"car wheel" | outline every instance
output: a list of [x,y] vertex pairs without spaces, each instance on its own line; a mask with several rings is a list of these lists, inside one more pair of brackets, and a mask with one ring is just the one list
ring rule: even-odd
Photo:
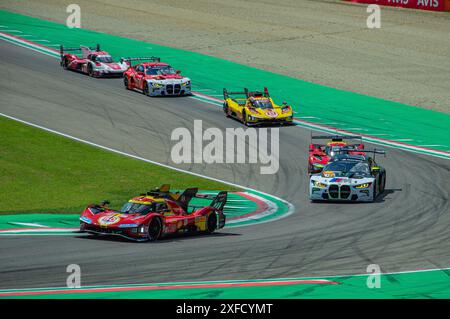
[[209,214],[207,221],[207,233],[212,233],[216,230],[217,226],[217,217],[215,212],[213,212]]
[[67,70],[68,69],[68,65],[69,63],[67,58],[65,58],[64,57],[63,62],[62,64],[64,69]]
[[148,239],[149,241],[153,241],[157,240],[161,236],[162,226],[160,218],[153,218],[150,223],[148,227]]
[[149,88],[147,83],[145,83],[144,86],[143,90],[143,94],[147,96],[150,96]]
[[226,117],[230,117],[229,112],[228,106],[227,103],[224,103],[223,107],[223,111],[224,111]]
[[128,78],[125,74],[124,78],[123,83],[124,81],[124,85],[127,90],[130,90]]
[[377,190],[377,186],[378,188],[377,183],[375,179],[373,187],[373,200],[374,202],[376,198],[378,193]]
[[88,74],[90,77],[94,77],[93,69],[91,64],[88,64]]
[[380,186],[380,193],[384,192],[385,188],[386,180],[386,174],[385,172],[382,176],[382,180]]
[[248,126],[247,115],[246,117],[246,113],[244,110],[243,115],[243,121],[244,125]]

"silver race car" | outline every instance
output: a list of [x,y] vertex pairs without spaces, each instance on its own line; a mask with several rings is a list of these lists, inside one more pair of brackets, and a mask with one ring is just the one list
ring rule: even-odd
[[[374,201],[376,197],[384,191],[386,180],[386,172],[384,168],[377,165],[374,158],[369,157],[366,155],[359,155],[341,154],[334,157],[323,169],[321,173],[310,176],[309,194],[311,201],[355,201],[370,202]],[[379,150],[367,151],[366,149],[364,153],[385,154],[384,151]]]

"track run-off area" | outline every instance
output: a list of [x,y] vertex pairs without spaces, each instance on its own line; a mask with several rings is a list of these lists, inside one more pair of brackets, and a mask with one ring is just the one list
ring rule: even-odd
[[[316,290],[333,289],[329,296],[344,291],[370,293],[365,284],[365,277],[348,275],[364,273],[369,264],[378,264],[384,273],[436,269],[432,272],[414,272],[384,277],[390,290],[375,292],[380,296],[405,297],[406,288],[417,296],[448,296],[450,253],[449,178],[448,145],[444,139],[434,143],[441,146],[431,147],[435,133],[400,126],[397,132],[381,133],[387,126],[365,133],[367,147],[372,142],[386,146],[388,155],[378,161],[388,170],[386,192],[373,204],[311,204],[308,200],[307,148],[312,130],[334,131],[334,127],[318,122],[302,122],[302,107],[297,110],[298,126],[280,128],[280,171],[272,176],[260,175],[257,165],[208,165],[204,164],[174,165],[170,160],[170,132],[177,127],[192,129],[194,120],[201,119],[206,127],[240,127],[240,123],[225,118],[212,93],[205,93],[214,83],[198,77],[197,91],[204,90],[195,97],[155,99],[125,90],[120,79],[96,79],[63,70],[55,57],[55,50],[41,42],[21,39],[20,34],[0,30],[5,34],[1,43],[1,66],[4,76],[0,81],[2,94],[0,112],[4,115],[107,148],[148,160],[270,194],[291,205],[294,211],[284,218],[250,226],[225,229],[210,237],[173,238],[150,244],[137,244],[124,241],[109,241],[72,233],[65,236],[0,236],[1,258],[0,295],[30,288],[61,287],[67,279],[66,266],[73,263],[81,265],[83,286],[113,285],[117,288],[132,284],[154,286],[148,283],[169,283],[188,282],[188,286],[179,297],[201,293],[197,297],[204,297],[211,293],[208,289],[241,289],[239,293],[254,292],[264,285],[253,285],[234,287],[189,287],[201,281],[251,281],[286,277],[293,285],[281,285],[294,291],[281,290],[284,297],[306,297]],[[72,32],[67,35],[67,45],[89,44],[102,38],[79,38],[79,34]],[[332,275],[337,284],[326,285],[298,280],[317,279]],[[412,139],[406,144],[395,139],[379,138],[375,134],[390,134]],[[108,52],[110,40],[106,34],[104,41],[99,41]],[[157,46],[147,44],[155,55],[160,55]],[[168,58],[178,68],[177,57],[173,55]],[[283,100],[283,94],[271,93],[275,99]],[[157,291],[160,297],[162,289],[140,289],[140,291]],[[53,44],[60,40],[47,37],[48,44]],[[343,125],[340,130],[359,133]],[[418,284],[426,279],[431,286]],[[180,59],[186,65],[188,57]],[[437,123],[436,131],[443,130]],[[225,291],[217,297],[227,296]]]

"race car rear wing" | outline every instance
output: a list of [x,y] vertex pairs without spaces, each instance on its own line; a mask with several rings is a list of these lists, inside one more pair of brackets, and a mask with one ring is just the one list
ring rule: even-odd
[[249,91],[248,88],[244,88],[244,91],[230,92],[225,88],[223,88],[223,92],[224,98],[225,100],[231,97],[229,96],[232,95],[245,95],[246,98],[255,97],[270,97],[267,87],[264,87],[264,91],[263,92],[259,91]]
[[370,153],[374,154],[373,158],[375,161],[376,157],[376,154],[383,154],[385,158],[386,156],[386,151],[384,150],[378,149],[375,149],[371,150],[365,150],[362,152],[366,153]]
[[128,57],[124,58],[123,56],[120,60],[122,64],[123,61],[129,62],[131,66],[131,61],[143,61],[160,62],[161,60],[161,58],[160,57],[152,56],[150,57]]
[[227,191],[222,191],[217,194],[217,195],[213,200],[210,205],[212,207],[216,209],[216,210],[223,211],[225,204],[226,206],[227,198]]
[[323,139],[331,140],[334,142],[339,142],[344,140],[345,139],[357,139],[362,140],[362,136],[352,135],[321,135],[313,136],[311,132],[311,139]]
[[[60,45],[60,55],[62,59],[63,57],[65,52],[72,51],[81,51],[84,49],[80,46],[81,47],[65,47],[62,45]],[[88,49],[93,50],[99,52],[100,50],[100,45],[98,44],[94,47],[88,47]]]
[[[200,194],[196,194],[195,197],[197,198],[212,199],[212,201],[209,206],[210,206],[218,210],[222,211],[227,201],[227,191],[221,191],[216,195]],[[194,210],[202,207],[204,206],[189,206],[192,207]]]

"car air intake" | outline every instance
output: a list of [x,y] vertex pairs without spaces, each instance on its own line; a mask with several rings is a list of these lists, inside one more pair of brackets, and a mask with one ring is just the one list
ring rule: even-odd
[[339,196],[339,186],[337,185],[330,185],[329,188],[329,194],[330,198],[338,198]]
[[167,94],[168,94],[172,95],[173,93],[173,86],[172,84],[168,84],[167,86],[166,84],[166,90]]
[[340,198],[345,199],[346,199],[350,196],[351,190],[350,191],[350,186],[346,185],[342,185],[340,189]]
[[179,84],[175,84],[174,89],[174,94],[179,94],[181,89],[181,85]]

